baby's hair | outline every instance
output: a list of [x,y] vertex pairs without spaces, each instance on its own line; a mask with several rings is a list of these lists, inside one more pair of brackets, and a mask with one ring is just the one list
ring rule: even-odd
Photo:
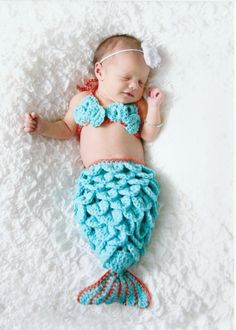
[[113,51],[118,44],[120,44],[125,48],[134,48],[141,49],[141,41],[137,38],[131,35],[125,34],[117,34],[109,37],[103,40],[96,49],[94,54],[93,63],[94,67],[97,61],[98,62],[107,54]]

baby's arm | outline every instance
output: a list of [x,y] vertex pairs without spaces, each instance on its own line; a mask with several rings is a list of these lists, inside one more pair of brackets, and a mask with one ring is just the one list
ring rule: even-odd
[[26,113],[25,116],[24,131],[29,133],[38,134],[48,137],[56,139],[69,139],[75,134],[76,130],[76,123],[73,117],[73,110],[75,106],[79,104],[84,96],[83,92],[75,95],[71,100],[69,104],[69,108],[64,118],[64,119],[53,122],[48,121],[42,118],[35,112],[30,113]]
[[147,102],[144,98],[139,102],[139,107],[141,111],[141,125],[142,123],[141,138],[145,141],[150,142],[156,139],[157,136],[160,131],[160,127],[154,126],[161,123],[160,106],[164,99],[164,95],[163,94],[159,89],[151,87],[150,86],[147,90],[147,96],[148,94]]

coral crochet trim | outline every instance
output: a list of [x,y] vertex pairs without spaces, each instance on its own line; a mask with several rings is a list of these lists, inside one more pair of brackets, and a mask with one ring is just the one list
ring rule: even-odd
[[151,301],[151,294],[149,290],[145,284],[141,281],[140,282],[139,278],[129,271],[129,272],[136,280],[142,287],[146,293],[147,295],[148,301],[148,305],[150,305]]
[[[142,309],[148,307],[151,301],[151,295],[145,284],[140,280],[132,273],[130,271],[126,271],[126,275],[123,279],[123,283],[125,291],[123,299],[120,300],[120,296],[122,291],[122,285],[120,275],[115,272],[111,272],[111,270],[109,270],[95,283],[87,287],[80,292],[77,297],[77,301],[80,303],[91,304],[98,304],[102,302],[108,304],[114,302],[118,302],[127,305],[137,306]],[[145,295],[147,302],[144,306],[140,302],[141,297],[140,297],[135,284],[136,280],[143,290],[143,294]],[[133,295],[133,304],[130,300]],[[130,285],[133,288],[130,291]]]
[[128,158],[118,158],[104,159],[100,159],[95,161],[91,163],[87,166],[84,165],[84,167],[88,168],[95,164],[102,162],[106,162],[119,161],[132,161],[136,163],[141,164],[146,166],[146,163],[138,160],[134,158],[130,157],[126,157]]
[[80,298],[85,292],[90,290],[98,286],[102,283],[102,281],[106,279],[106,283],[108,279],[107,280],[107,276],[111,273],[111,270],[110,270],[106,272],[98,281],[91,285],[85,288],[81,291],[80,292],[77,297],[77,301],[80,302]]

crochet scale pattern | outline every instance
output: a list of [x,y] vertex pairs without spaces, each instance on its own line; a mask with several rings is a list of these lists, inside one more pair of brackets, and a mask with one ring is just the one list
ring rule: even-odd
[[97,304],[104,303],[109,304],[115,302],[145,308],[149,306],[151,299],[151,295],[145,284],[127,269],[139,261],[140,257],[145,251],[150,240],[152,231],[158,216],[158,197],[160,193],[160,185],[155,176],[155,172],[147,166],[130,161],[103,161],[84,169],[76,181],[76,188],[74,196],[74,213],[76,221],[79,225],[80,231],[101,261],[103,267],[109,270],[97,282],[82,290],[78,295],[77,301],[83,304]]

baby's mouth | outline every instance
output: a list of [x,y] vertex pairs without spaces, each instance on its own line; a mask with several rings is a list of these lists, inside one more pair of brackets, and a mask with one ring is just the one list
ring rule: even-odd
[[134,97],[134,95],[128,92],[122,92],[125,94],[131,97]]

